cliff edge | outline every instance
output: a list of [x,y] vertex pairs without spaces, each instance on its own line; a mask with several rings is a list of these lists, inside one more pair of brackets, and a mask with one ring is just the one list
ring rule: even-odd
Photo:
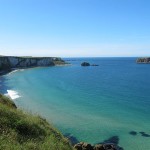
[[3,71],[6,70],[4,71],[8,70],[7,71],[12,69],[13,68],[25,68],[32,67],[45,66],[49,66],[62,65],[66,64],[65,61],[58,57],[23,57],[7,56],[0,56],[0,71]]
[[56,129],[51,125],[44,119],[38,116],[35,116],[26,112],[24,112],[21,110],[17,109],[16,105],[8,98],[1,94],[0,95],[0,150],[10,150],[14,149],[15,150],[73,150],[73,149],[68,140]]

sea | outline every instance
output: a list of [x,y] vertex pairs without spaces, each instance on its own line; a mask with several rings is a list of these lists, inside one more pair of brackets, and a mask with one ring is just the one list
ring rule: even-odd
[[[150,150],[150,64],[136,64],[136,58],[126,58],[114,57],[112,58],[63,58],[71,64],[66,66],[42,67],[18,70],[0,77],[0,92],[10,96],[17,106],[17,107],[29,112],[43,117],[65,135],[75,143],[82,141],[94,144],[107,142],[114,143],[124,150]],[[91,64],[96,64],[100,66],[81,67],[81,63],[85,61]]]

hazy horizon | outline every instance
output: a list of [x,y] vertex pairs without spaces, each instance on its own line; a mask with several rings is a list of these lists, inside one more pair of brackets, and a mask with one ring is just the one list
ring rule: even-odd
[[9,56],[24,57],[54,57],[69,58],[116,58],[114,57],[119,58],[136,58],[140,57],[138,58],[143,57],[150,57],[150,55],[145,55],[141,56],[143,55],[135,56],[49,56],[51,55],[48,56],[40,54],[42,55],[29,55],[31,56],[27,55],[1,55],[0,53],[0,56],[4,56],[8,57],[6,56],[10,57]]

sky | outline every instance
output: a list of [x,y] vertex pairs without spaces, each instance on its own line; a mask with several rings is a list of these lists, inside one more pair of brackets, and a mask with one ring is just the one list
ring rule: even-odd
[[71,57],[125,57],[150,56],[150,0],[0,0],[0,55],[34,56],[48,56]]

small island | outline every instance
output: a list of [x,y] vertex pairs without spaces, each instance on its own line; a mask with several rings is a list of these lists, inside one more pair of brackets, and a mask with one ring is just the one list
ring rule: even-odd
[[83,62],[82,61],[81,66],[85,66],[83,67],[88,66],[100,66],[97,64],[91,64],[87,62]]
[[139,58],[135,61],[139,64],[150,64],[150,57],[145,57],[141,58]]
[[85,67],[86,66],[90,66],[90,63],[86,62],[82,62],[84,63],[80,63],[82,64],[80,65]]

